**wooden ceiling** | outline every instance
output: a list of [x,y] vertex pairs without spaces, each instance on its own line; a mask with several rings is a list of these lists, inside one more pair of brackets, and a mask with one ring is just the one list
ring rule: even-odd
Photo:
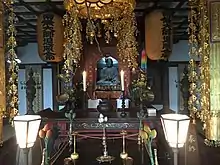
[[[18,32],[17,36],[19,46],[24,45],[31,42],[36,42],[37,39],[36,34],[37,36],[36,30],[37,16],[42,13],[48,11],[52,11],[62,16],[65,13],[62,0],[15,0],[15,8],[14,10],[16,14],[17,18],[16,28]],[[188,38],[187,30],[188,24],[188,0],[138,0],[135,11],[137,19],[138,26],[139,32],[144,34],[144,17],[151,11],[159,9],[169,13],[172,17],[172,22],[174,38],[174,42],[178,42],[180,40],[187,40]],[[141,34],[141,36],[145,36],[143,35]]]

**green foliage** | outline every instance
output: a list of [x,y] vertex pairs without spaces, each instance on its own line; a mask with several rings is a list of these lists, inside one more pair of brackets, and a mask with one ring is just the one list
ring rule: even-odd
[[150,88],[149,86],[148,88],[147,78],[146,74],[142,72],[140,72],[138,76],[138,78],[133,80],[130,88],[130,94],[132,101],[133,101],[137,104],[144,102],[150,102],[154,100],[154,96]]

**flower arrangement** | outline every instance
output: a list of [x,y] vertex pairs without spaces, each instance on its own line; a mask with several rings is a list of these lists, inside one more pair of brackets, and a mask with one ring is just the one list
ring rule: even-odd
[[43,159],[42,161],[42,165],[49,165],[50,159],[50,157],[52,150],[54,142],[58,137],[59,129],[52,124],[48,123],[44,125],[43,129],[40,129],[39,132],[39,137],[44,140],[44,146],[43,155],[44,155],[42,159]]
[[142,104],[144,102],[150,102],[154,100],[154,96],[153,92],[152,92],[150,87],[148,86],[147,79],[147,74],[145,72],[141,71],[138,74],[137,78],[132,81],[130,89],[130,95],[132,100],[137,104]]
[[142,128],[141,128],[139,132],[139,136],[140,136],[144,143],[150,158],[151,165],[155,165],[155,161],[152,150],[152,145],[153,139],[155,139],[157,135],[157,133],[155,129],[153,129],[151,130],[149,126],[145,123],[144,123]]

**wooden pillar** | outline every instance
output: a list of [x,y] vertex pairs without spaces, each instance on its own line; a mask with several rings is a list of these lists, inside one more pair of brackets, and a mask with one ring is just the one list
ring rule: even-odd
[[58,82],[57,75],[59,74],[58,72],[59,68],[58,70],[59,65],[57,64],[53,64],[52,67],[52,85],[53,93],[52,91],[53,95],[53,110],[58,110],[58,103],[56,99],[56,97],[58,94]]
[[5,111],[6,107],[6,99],[5,78],[5,60],[3,40],[4,40],[4,28],[3,30],[4,24],[3,26],[4,18],[4,8],[3,3],[0,3],[0,144],[3,144],[3,112]]
[[168,62],[164,62],[162,68],[163,66],[163,72],[164,70],[162,80],[162,93],[163,105],[163,109],[164,113],[170,112],[169,111],[169,67]]

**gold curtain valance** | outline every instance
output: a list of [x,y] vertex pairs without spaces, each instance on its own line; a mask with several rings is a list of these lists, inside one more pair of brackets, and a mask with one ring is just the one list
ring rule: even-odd
[[77,10],[78,13],[81,18],[87,18],[88,16],[88,12],[87,14],[88,9],[86,8],[89,8],[90,15],[91,19],[101,19],[118,18],[124,15],[128,14],[128,12],[132,12],[134,9],[136,2],[135,4],[135,0],[65,0],[64,3],[65,9],[68,11],[73,10]]

